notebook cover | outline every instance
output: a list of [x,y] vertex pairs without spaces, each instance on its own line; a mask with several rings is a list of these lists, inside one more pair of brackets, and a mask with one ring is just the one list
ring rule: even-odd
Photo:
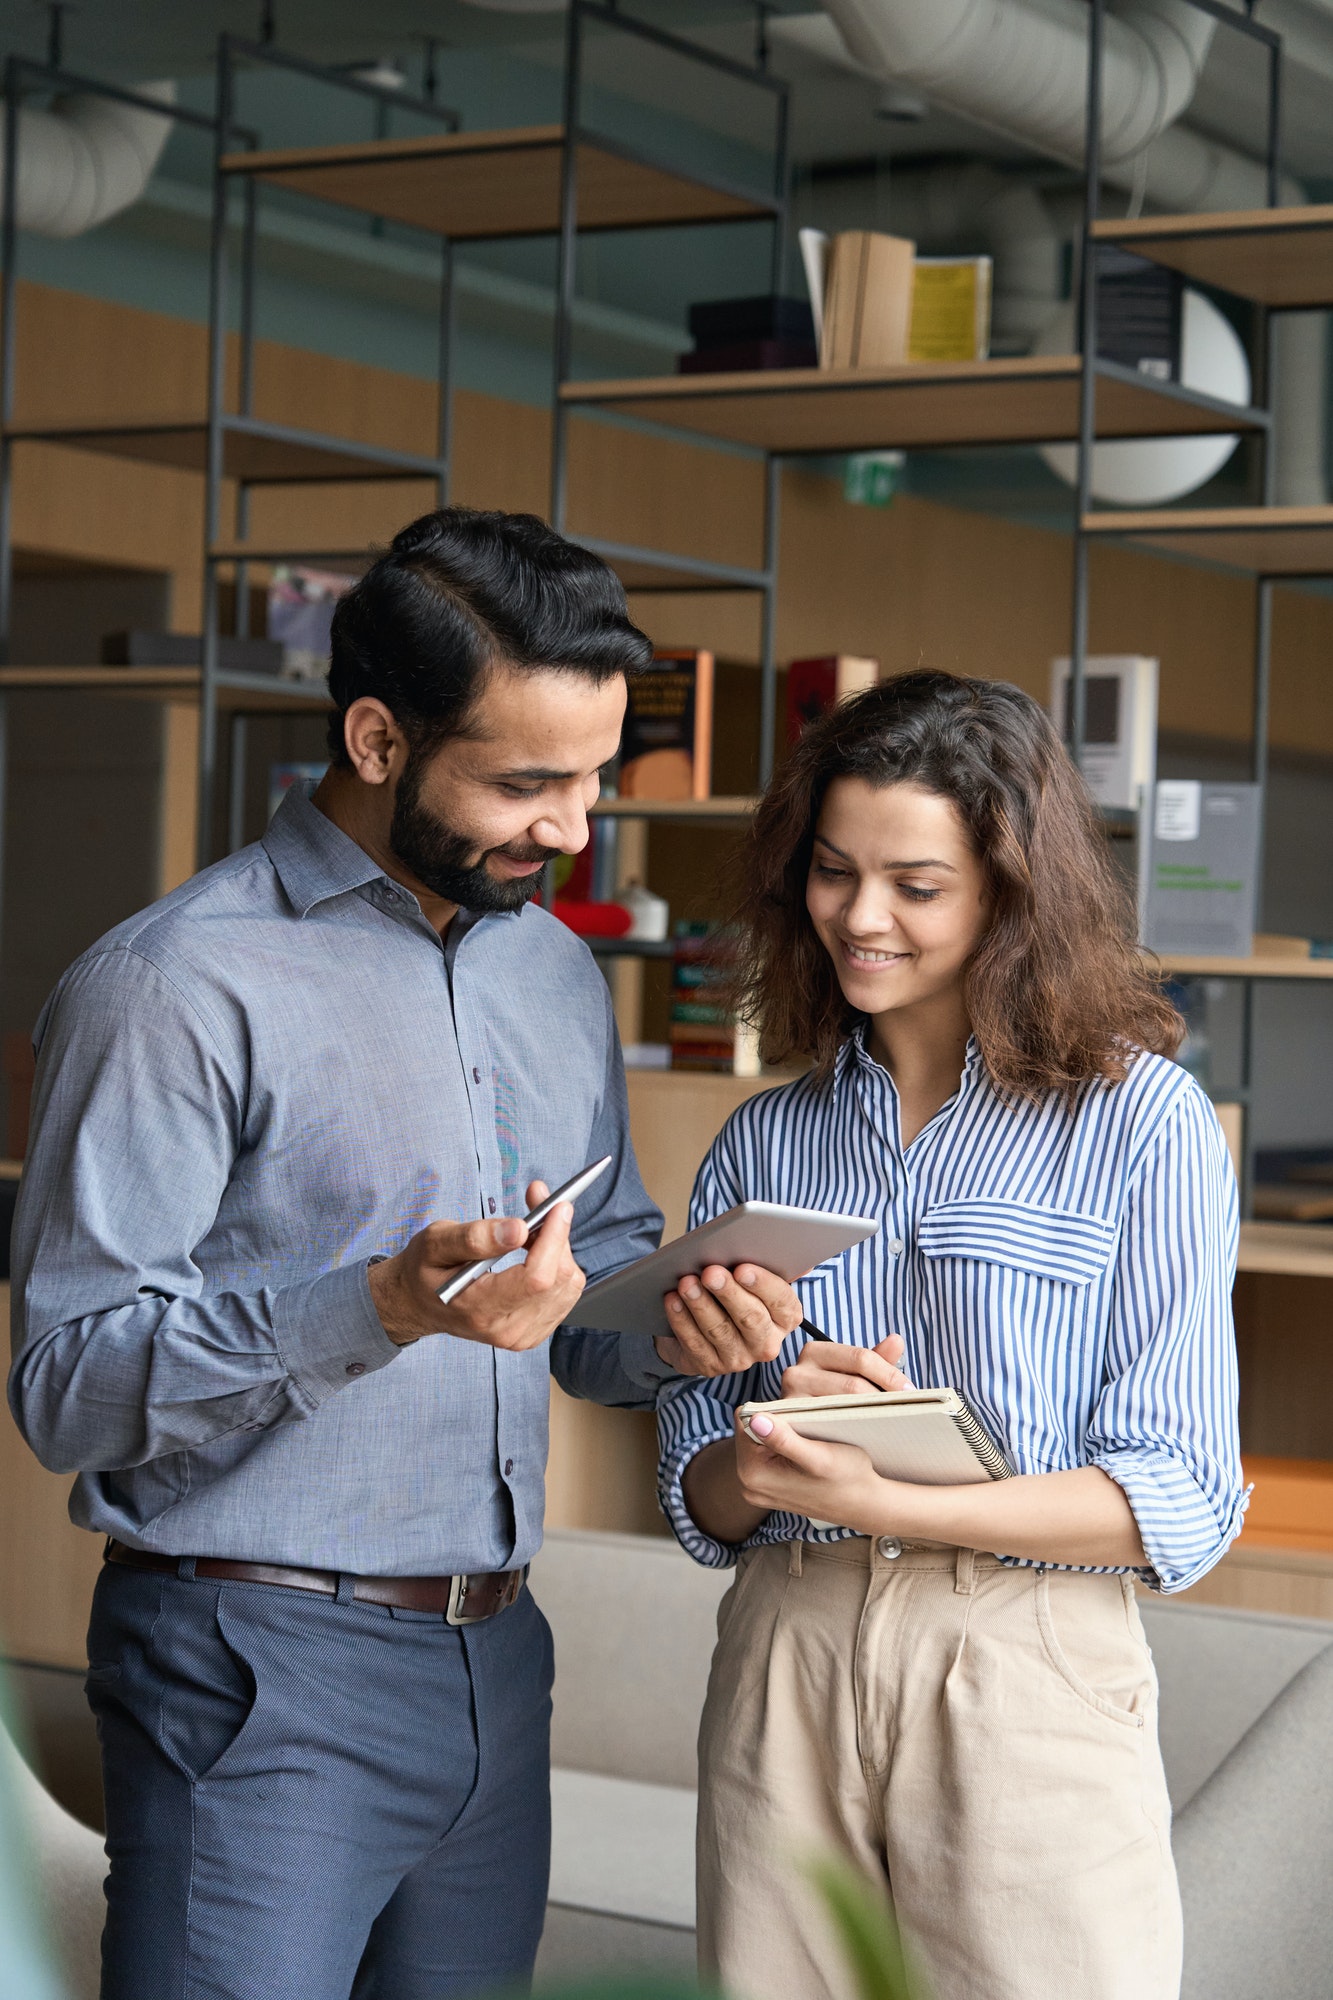
[[742,1405],[742,1417],[758,1413],[784,1418],[804,1437],[856,1445],[866,1451],[879,1475],[915,1484],[962,1485],[1009,1477],[1013,1472],[973,1412],[954,1390],[948,1388],[828,1397],[793,1398]]

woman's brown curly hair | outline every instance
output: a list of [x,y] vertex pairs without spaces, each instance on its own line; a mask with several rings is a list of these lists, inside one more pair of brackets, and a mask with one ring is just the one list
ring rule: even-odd
[[952,802],[985,868],[994,910],[989,929],[965,970],[965,1003],[984,1061],[998,1089],[1032,1100],[1054,1090],[1070,1095],[1089,1078],[1123,1079],[1137,1051],[1174,1054],[1184,1026],[1138,953],[1132,898],[1116,871],[1095,805],[1041,706],[1014,685],[920,670],[896,677],[838,705],[808,729],[760,802],[747,847],[737,927],[736,990],[740,1012],[759,1027],[764,1058],[773,1062],[808,1056],[824,1074],[862,1018],[849,1007],[806,909],[806,887],[819,813],[831,783],[848,776],[878,787],[909,781]]

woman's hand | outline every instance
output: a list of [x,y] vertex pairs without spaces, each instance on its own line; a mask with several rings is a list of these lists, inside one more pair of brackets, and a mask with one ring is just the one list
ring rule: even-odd
[[744,1501],[758,1510],[791,1512],[868,1534],[879,1532],[878,1523],[890,1483],[877,1476],[868,1455],[857,1446],[805,1439],[786,1421],[756,1414],[745,1424],[736,1416],[736,1471]]
[[842,1395],[906,1389],[914,1386],[898,1365],[905,1351],[905,1343],[899,1335],[891,1335],[872,1349],[821,1341],[808,1341],[797,1362],[783,1373],[782,1388],[783,1397],[804,1397]]
[[707,1377],[744,1372],[756,1364],[774,1360],[788,1335],[801,1325],[801,1302],[789,1283],[772,1273],[746,1262],[732,1272],[719,1265],[708,1265],[698,1277],[687,1276],[664,1299],[671,1334],[655,1338],[658,1355],[682,1373]]

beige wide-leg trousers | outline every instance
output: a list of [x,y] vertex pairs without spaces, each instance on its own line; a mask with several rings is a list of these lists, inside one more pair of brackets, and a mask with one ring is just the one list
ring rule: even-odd
[[750,1551],[719,1611],[719,1636],[700,1733],[698,1903],[701,1964],[733,2000],[849,2000],[854,1991],[832,1928],[806,1878],[810,1857],[837,1851],[891,1890],[924,2000],[1176,2000],[1180,1982],[1180,1909],[1169,1843],[1170,1812],[1156,1732],[1156,1679],[1128,1577],[1012,1569],[970,1551],[859,1539],[834,1546]]

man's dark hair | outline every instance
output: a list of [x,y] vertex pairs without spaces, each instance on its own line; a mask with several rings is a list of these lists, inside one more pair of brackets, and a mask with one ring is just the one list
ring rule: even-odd
[[629,619],[623,585],[603,561],[556,533],[534,515],[448,507],[408,524],[339,603],[333,620],[329,687],[334,706],[327,735],[333,764],[348,766],[343,729],[347,710],[359,697],[376,697],[389,708],[417,756],[428,755],[445,740],[462,733],[493,667],[576,672],[598,681],[642,671],[652,660],[652,644]]

